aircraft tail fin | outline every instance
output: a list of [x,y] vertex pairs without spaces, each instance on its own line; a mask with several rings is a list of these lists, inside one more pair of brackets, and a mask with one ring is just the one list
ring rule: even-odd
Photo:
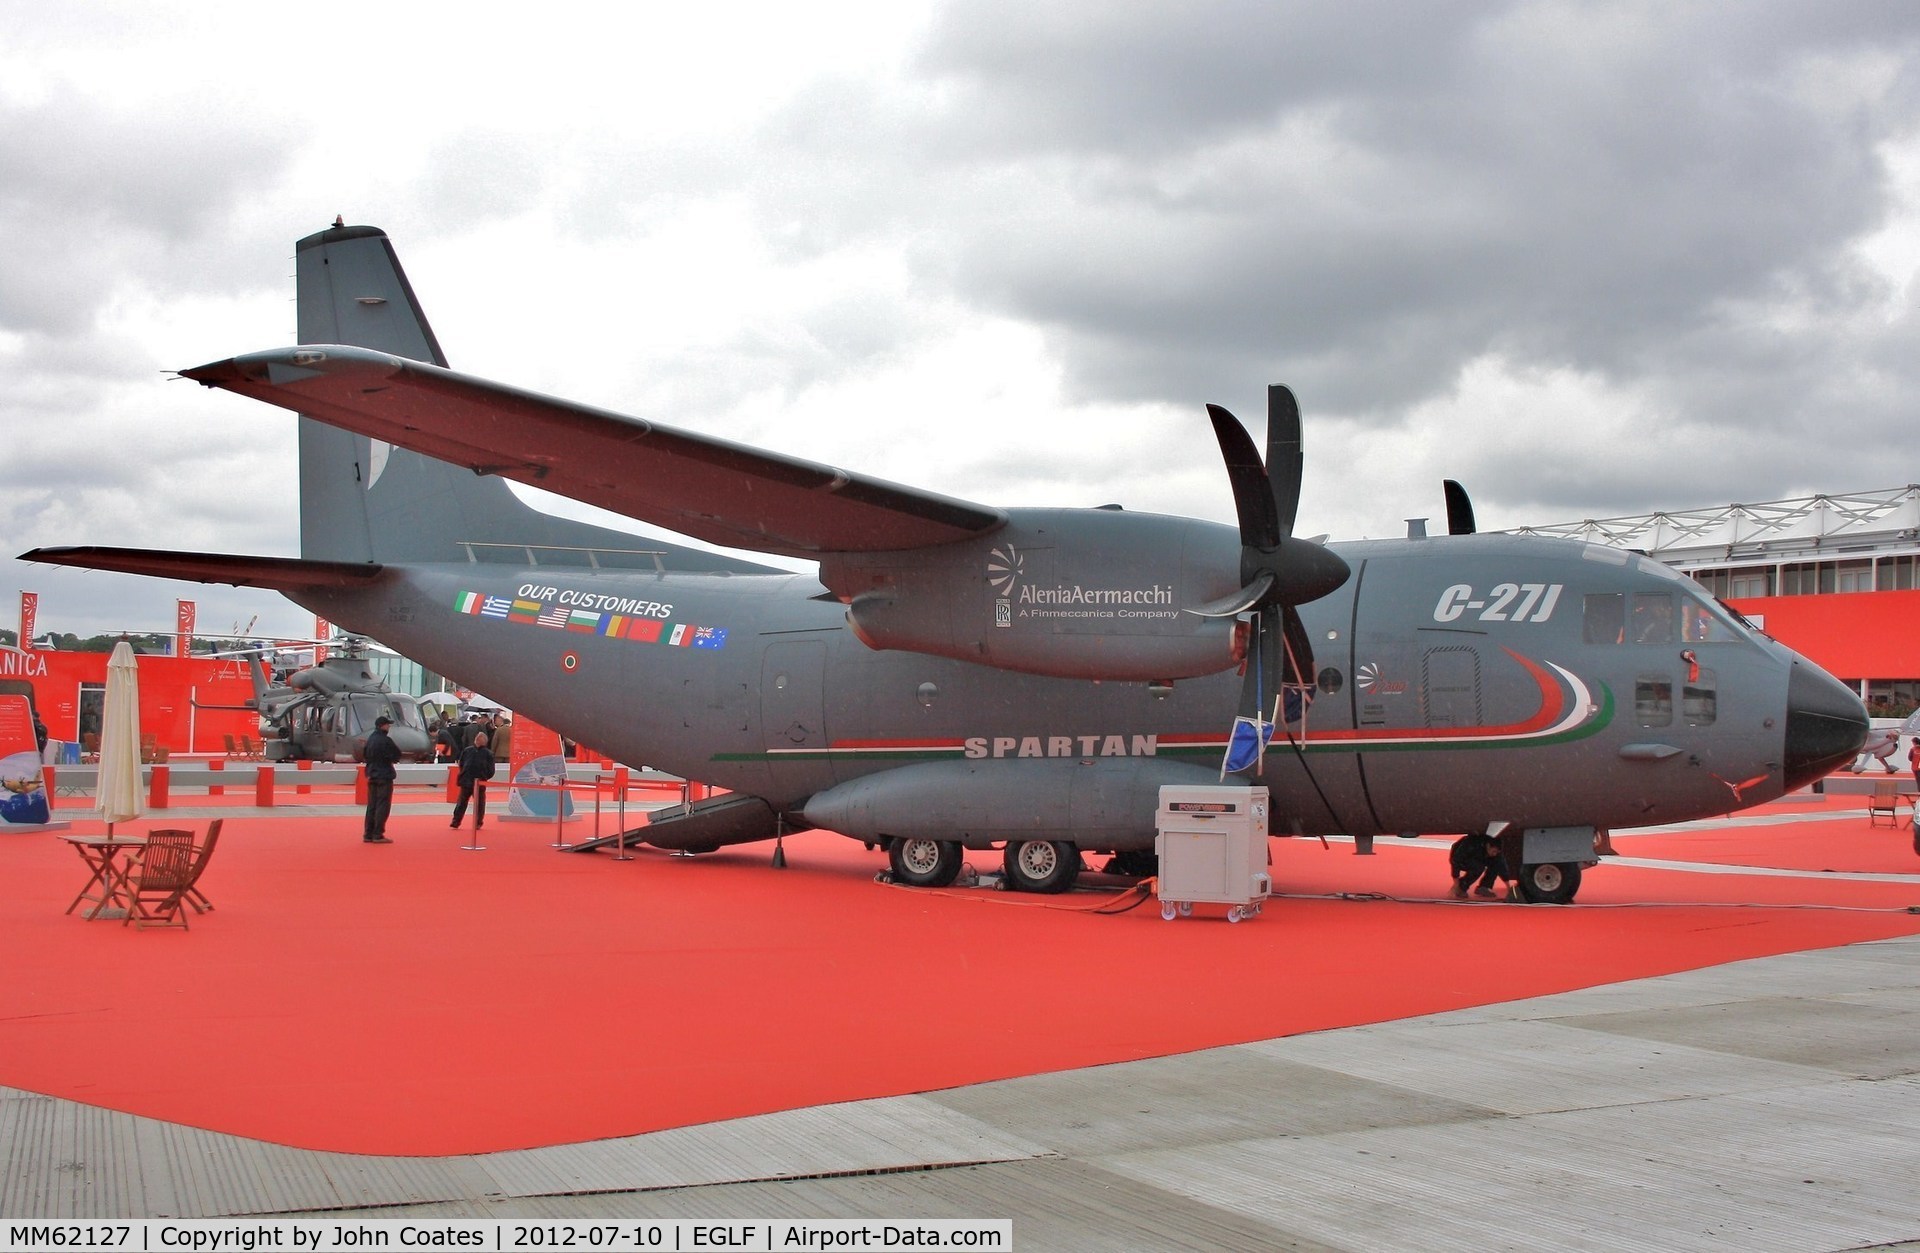
[[[301,552],[306,559],[342,562],[427,562],[502,561],[517,565],[593,565],[686,570],[763,571],[758,564],[540,512],[515,496],[505,482],[303,417],[299,421]],[[338,225],[301,239],[296,246],[297,334],[301,344],[339,344],[373,349],[443,366],[448,364],[386,233],[375,227]]]

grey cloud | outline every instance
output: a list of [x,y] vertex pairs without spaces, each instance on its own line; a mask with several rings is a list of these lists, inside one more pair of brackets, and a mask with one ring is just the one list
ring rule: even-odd
[[8,172],[0,193],[0,233],[9,243],[0,252],[0,329],[68,335],[88,328],[112,293],[130,283],[163,281],[175,291],[211,290],[238,272],[229,228],[245,191],[275,179],[289,153],[257,129],[258,109],[243,119],[222,111],[216,98],[182,103],[178,109],[109,110],[95,99],[68,89],[38,104],[0,104],[0,167]]
[[1485,6],[1370,2],[1332,5],[1214,0],[1171,7],[1133,3],[1063,3],[1034,6],[1010,0],[947,4],[932,27],[919,68],[962,86],[949,138],[962,148],[1099,150],[1144,156],[1191,149],[1242,129],[1263,126],[1282,108],[1334,105],[1363,92],[1417,92],[1445,70]]

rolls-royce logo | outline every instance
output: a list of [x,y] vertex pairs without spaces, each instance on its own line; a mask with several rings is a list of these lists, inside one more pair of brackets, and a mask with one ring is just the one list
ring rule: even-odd
[[990,585],[1000,597],[1011,597],[1018,580],[1024,571],[1024,558],[1011,544],[1001,548],[992,549],[987,567],[987,576]]

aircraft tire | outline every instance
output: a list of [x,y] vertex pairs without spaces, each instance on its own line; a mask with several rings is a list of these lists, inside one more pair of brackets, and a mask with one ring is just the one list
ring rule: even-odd
[[1579,863],[1541,863],[1523,866],[1521,877],[1515,885],[1525,900],[1533,903],[1566,904],[1573,900],[1581,883],[1582,871]]
[[918,838],[895,837],[891,840],[888,851],[894,880],[911,886],[935,888],[950,886],[957,877],[963,862],[963,851],[957,842]]
[[1029,840],[1008,842],[1004,854],[1004,864],[1007,880],[1019,890],[1045,894],[1055,894],[1067,891],[1076,879],[1080,868],[1080,858],[1076,845],[1067,841]]

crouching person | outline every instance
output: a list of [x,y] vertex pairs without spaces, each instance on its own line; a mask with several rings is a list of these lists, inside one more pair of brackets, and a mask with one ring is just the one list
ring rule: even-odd
[[1474,896],[1488,898],[1495,897],[1494,886],[1499,877],[1501,858],[1496,841],[1485,832],[1467,834],[1455,841],[1450,850],[1450,865],[1452,873],[1452,896],[1463,899],[1468,896],[1470,887]]

